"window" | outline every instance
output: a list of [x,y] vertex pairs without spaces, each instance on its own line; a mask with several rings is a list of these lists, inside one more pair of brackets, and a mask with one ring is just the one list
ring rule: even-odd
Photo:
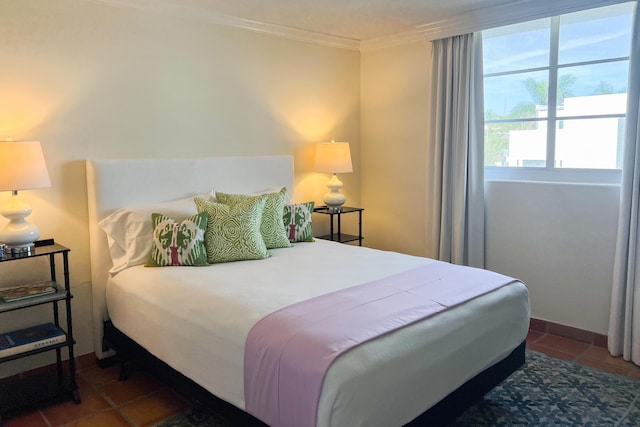
[[621,167],[622,143],[625,125],[630,44],[634,3],[625,3],[483,31],[484,102],[485,114],[485,167],[490,171],[511,171],[511,177],[532,178],[537,173],[547,174],[560,172],[564,177],[573,172],[615,171]]

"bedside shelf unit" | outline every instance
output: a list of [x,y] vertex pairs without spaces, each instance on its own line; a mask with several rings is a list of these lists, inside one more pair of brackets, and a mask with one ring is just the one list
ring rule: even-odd
[[[50,351],[56,351],[56,378],[49,378],[51,374],[34,375],[23,379],[10,380],[0,383],[0,414],[10,413],[22,407],[28,408],[42,401],[68,394],[75,403],[80,403],[80,398],[75,376],[74,343],[72,321],[71,301],[73,297],[70,291],[69,270],[68,256],[70,249],[50,241],[37,242],[32,253],[23,255],[14,255],[8,254],[0,260],[0,268],[4,262],[15,262],[20,261],[26,264],[30,260],[40,257],[48,257],[50,273],[50,279],[54,286],[55,292],[39,296],[34,296],[11,302],[5,302],[0,299],[0,317],[6,313],[31,307],[47,304],[52,304],[53,323],[65,333],[66,339],[62,342],[44,347],[0,358],[0,364],[12,360],[23,358]],[[64,284],[60,285],[56,280],[56,256],[61,256],[63,262]],[[64,327],[61,325],[58,304],[65,303],[66,315]],[[67,371],[65,374],[62,358],[62,348],[67,348],[69,358]],[[2,333],[10,332],[3,329]],[[0,426],[3,421],[0,417]]]
[[[314,213],[324,214],[330,216],[330,234],[320,236],[316,236],[316,238],[327,240],[336,241],[341,243],[345,243],[357,241],[359,246],[362,246],[362,240],[364,239],[362,235],[362,213],[364,208],[351,207],[343,206],[339,212],[333,212],[326,206],[321,206],[314,209]],[[354,235],[342,233],[341,226],[341,216],[344,215],[358,212],[358,235]],[[334,232],[334,218],[337,218],[337,232]]]

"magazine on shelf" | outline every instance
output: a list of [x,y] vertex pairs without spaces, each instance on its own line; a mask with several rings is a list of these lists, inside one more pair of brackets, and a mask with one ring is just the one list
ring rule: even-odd
[[34,297],[55,293],[56,291],[55,283],[51,281],[43,281],[40,282],[4,288],[0,288],[0,299],[6,302],[11,302]]
[[61,329],[52,323],[47,323],[23,329],[4,333],[0,333],[0,357],[6,357],[46,347],[66,341],[66,335]]

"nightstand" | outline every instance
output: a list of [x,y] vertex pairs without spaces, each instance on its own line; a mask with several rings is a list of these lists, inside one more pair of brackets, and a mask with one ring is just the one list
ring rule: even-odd
[[[345,243],[357,241],[359,246],[362,246],[362,242],[363,238],[362,233],[362,216],[363,208],[351,207],[343,206],[339,212],[332,212],[327,206],[322,206],[314,209],[314,213],[324,214],[330,216],[330,234],[321,236],[317,236],[317,238],[327,240],[336,241],[341,243]],[[351,214],[354,213],[358,213],[358,235],[354,235],[342,233],[341,228],[341,217],[344,215]],[[334,219],[337,219],[337,234],[334,230]]]
[[[0,385],[0,414],[7,414],[21,407],[28,407],[61,395],[67,395],[76,403],[80,403],[80,397],[75,378],[74,342],[73,335],[71,302],[72,296],[70,290],[68,254],[71,250],[50,240],[36,242],[36,248],[28,255],[16,255],[6,254],[4,258],[0,258],[0,267],[7,262],[18,262],[26,268],[30,268],[30,260],[40,257],[47,257],[49,262],[50,280],[49,284],[54,288],[54,292],[24,298],[9,302],[0,299],[0,317],[6,313],[40,305],[51,305],[52,311],[52,323],[63,332],[65,337],[63,341],[28,350],[20,351],[0,358],[0,364],[9,361],[50,351],[56,351],[56,367],[55,372],[48,372],[19,379],[3,381]],[[56,281],[56,257],[62,258],[63,265],[64,281],[63,286]],[[63,325],[60,320],[58,303],[63,303],[66,311],[66,318]],[[64,347],[68,352],[68,369],[65,373],[61,354]],[[1,333],[10,332],[2,329]]]

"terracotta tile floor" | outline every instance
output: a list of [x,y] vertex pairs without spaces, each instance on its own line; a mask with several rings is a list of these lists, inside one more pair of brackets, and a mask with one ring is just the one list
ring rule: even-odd
[[128,381],[118,381],[119,365],[103,368],[97,365],[95,357],[91,355],[81,356],[78,360],[77,382],[80,390],[81,404],[76,404],[69,400],[54,404],[4,421],[3,427],[45,427],[68,426],[92,427],[123,426],[149,426],[187,409],[188,403],[177,393],[143,371],[133,368]]
[[[133,370],[129,379],[123,382],[118,381],[119,366],[104,368],[98,367],[92,354],[79,357],[78,380],[82,403],[77,405],[69,401],[42,408],[5,421],[3,427],[31,427],[82,426],[100,427],[105,426],[132,426],[139,427],[152,425],[162,420],[185,410],[189,405],[181,396],[152,377],[139,370]],[[527,337],[528,348],[560,358],[573,361],[599,369],[640,379],[640,367],[619,358],[611,357],[606,349],[566,338],[531,330]]]
[[606,348],[600,347],[551,334],[547,334],[532,330],[530,330],[527,339],[527,347],[532,350],[540,352],[563,359],[572,361],[608,372],[640,379],[640,367],[630,362],[626,362],[620,357],[612,357]]

